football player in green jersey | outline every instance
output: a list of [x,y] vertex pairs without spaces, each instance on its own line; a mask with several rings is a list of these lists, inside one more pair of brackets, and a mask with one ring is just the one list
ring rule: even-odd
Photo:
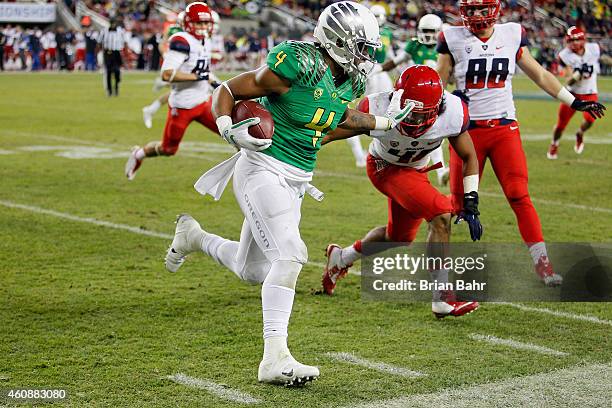
[[[224,139],[241,150],[231,158],[209,170],[196,183],[196,191],[219,198],[232,175],[234,195],[244,215],[240,241],[232,241],[202,230],[199,223],[187,214],[178,218],[175,236],[166,256],[166,269],[175,272],[190,252],[203,252],[233,272],[242,280],[262,284],[261,297],[263,313],[264,350],[258,373],[258,381],[276,384],[301,385],[319,376],[319,368],[298,363],[287,348],[287,331],[295,294],[295,287],[302,265],[307,262],[307,248],[300,235],[299,225],[302,197],[309,191],[317,152],[326,133],[338,126],[349,129],[388,129],[393,127],[409,113],[414,104],[400,108],[401,91],[394,94],[389,108],[383,117],[366,114],[347,108],[349,103],[363,94],[365,79],[374,64],[374,54],[380,43],[378,24],[369,9],[357,3],[346,1],[331,4],[321,14],[314,32],[316,43],[290,41],[279,44],[269,52],[266,65],[224,82],[213,94],[213,108],[219,130]],[[257,98],[273,116],[275,128],[272,140],[257,139],[248,134],[248,128],[259,123],[260,118],[251,118],[232,124],[231,114],[235,101]]]
[[[383,63],[386,59],[393,58],[394,54],[392,46],[393,35],[391,30],[386,25],[386,21],[387,13],[385,8],[381,5],[373,5],[370,10],[376,18],[380,28],[381,44],[383,45],[375,51],[375,60],[378,64]],[[393,83],[387,72],[378,72],[368,76],[366,84],[366,95],[386,91],[393,89]],[[354,136],[346,140],[352,151],[357,167],[366,167],[366,152],[361,145],[360,136]]]

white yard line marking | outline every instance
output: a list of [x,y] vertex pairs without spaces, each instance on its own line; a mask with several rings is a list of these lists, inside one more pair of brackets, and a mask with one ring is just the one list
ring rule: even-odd
[[612,326],[612,321],[608,320],[601,319],[595,316],[579,314],[561,311],[538,307],[533,307],[520,304],[513,303],[507,302],[496,302],[492,305],[498,304],[510,306],[518,309],[524,311],[546,314],[558,317],[576,320],[584,321],[592,323],[601,324]]
[[[612,213],[612,209],[608,208],[587,206],[578,204],[562,202],[550,200],[531,197],[532,202],[536,204],[541,204],[564,207],[583,210],[588,211],[592,211],[606,213]],[[482,196],[485,196],[497,198],[501,198],[505,199],[504,195],[500,193],[494,193],[482,191],[478,193]]]
[[[82,217],[67,213],[43,208],[35,206],[22,204],[4,200],[0,200],[0,205],[10,208],[18,209],[65,219],[72,221],[97,225],[108,228],[122,230],[137,234],[170,240],[174,238],[174,234],[169,234],[148,230],[133,226],[105,221],[89,217]],[[308,264],[317,267],[323,267],[326,265],[315,262],[308,262]]]
[[380,362],[376,362],[364,359],[350,353],[342,352],[329,352],[324,354],[335,360],[349,363],[388,374],[396,375],[413,378],[426,376],[426,374],[400,367],[395,366]]
[[490,335],[485,335],[472,333],[468,336],[474,340],[485,342],[496,345],[500,345],[521,350],[531,351],[560,357],[569,355],[568,353],[559,351],[545,347],[533,344],[520,342],[510,339],[505,339]]
[[167,378],[179,384],[207,391],[212,394],[222,399],[243,404],[257,404],[262,401],[244,392],[233,389],[206,379],[201,379],[188,376],[182,373],[178,373],[167,377]]
[[82,217],[62,212],[46,209],[40,207],[16,203],[4,200],[0,200],[0,205],[10,208],[19,209],[32,212],[70,220],[76,222],[87,223],[113,229],[124,230],[137,234],[149,236],[166,239],[173,239],[174,235],[147,230],[137,227],[100,220],[88,217]]
[[594,364],[574,367],[533,375],[513,378],[501,381],[467,387],[442,390],[436,393],[412,395],[397,398],[350,405],[350,408],[432,408],[464,408],[505,407],[509,408],[536,407],[559,408],[564,407],[600,407],[609,406],[612,399],[612,383],[604,378],[612,378],[612,364]]
[[[596,212],[608,213],[612,213],[612,208],[596,207],[576,204],[551,200],[535,198],[531,195],[531,199],[534,203],[539,204],[551,205]],[[324,171],[316,171],[315,175],[326,177],[333,177],[357,180],[363,180],[367,176],[348,173]],[[482,191],[478,192],[481,196],[485,196],[505,199],[504,194]]]
[[[590,135],[587,133],[585,137],[585,145],[592,144],[612,144],[612,138],[609,134],[607,135]],[[521,136],[522,141],[545,141],[543,140],[550,141],[551,139],[551,134],[526,134]],[[571,143],[571,137],[570,140]]]

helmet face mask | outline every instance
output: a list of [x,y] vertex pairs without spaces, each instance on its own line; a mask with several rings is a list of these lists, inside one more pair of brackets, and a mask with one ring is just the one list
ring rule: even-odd
[[499,0],[460,0],[460,12],[463,23],[468,29],[474,33],[481,32],[493,26],[497,20],[500,12],[500,4]]
[[416,105],[409,114],[397,127],[401,134],[408,137],[416,138],[427,132],[435,122],[438,116],[443,100],[443,88],[441,80],[437,72],[432,68],[422,65],[417,65],[407,68],[398,79],[395,85],[396,90],[402,89],[401,107],[405,107],[410,101]]
[[184,30],[199,40],[203,40],[208,37],[212,31],[213,21],[210,9],[207,4],[200,2],[195,2],[188,5],[185,11],[184,23],[183,24]]
[[368,75],[374,66],[375,61],[374,56],[376,49],[382,47],[377,20],[368,8],[356,3],[346,1],[330,4],[321,14],[314,32],[315,37],[325,49],[333,60],[339,65],[351,76]]

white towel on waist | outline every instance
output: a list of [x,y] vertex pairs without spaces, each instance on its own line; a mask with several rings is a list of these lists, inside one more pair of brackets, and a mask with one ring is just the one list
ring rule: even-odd
[[241,154],[242,153],[238,152],[228,159],[215,166],[206,172],[198,179],[194,185],[194,187],[200,194],[204,195],[209,194],[217,201],[221,198],[221,196],[233,174],[235,166]]

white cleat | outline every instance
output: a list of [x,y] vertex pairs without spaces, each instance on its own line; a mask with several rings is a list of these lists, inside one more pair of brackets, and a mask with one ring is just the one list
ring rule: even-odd
[[187,214],[182,214],[177,217],[176,223],[175,236],[167,252],[165,259],[165,267],[170,272],[177,272],[184,262],[186,256],[191,253],[198,251],[201,247],[201,242],[204,232],[198,222],[194,218]]
[[136,152],[141,148],[138,146],[133,146],[132,150],[124,169],[125,174],[129,181],[133,180],[136,172],[141,165],[143,161],[136,158]]
[[154,82],[153,89],[152,87],[153,92],[157,92],[161,90],[163,88],[170,85],[169,84],[169,83],[165,81],[163,81],[160,77],[156,77],[156,78]]
[[584,149],[584,143],[583,136],[578,133],[576,135],[576,141],[574,146],[574,150],[576,154],[582,154]]
[[152,118],[153,114],[150,110],[148,106],[143,108],[142,107],[143,120],[146,128],[150,129],[151,127],[152,129]]
[[275,361],[268,361],[262,360],[259,366],[258,375],[259,382],[284,385],[288,387],[298,387],[303,386],[307,383],[315,380],[319,377],[320,373],[317,367],[305,365],[298,362],[289,354]]

